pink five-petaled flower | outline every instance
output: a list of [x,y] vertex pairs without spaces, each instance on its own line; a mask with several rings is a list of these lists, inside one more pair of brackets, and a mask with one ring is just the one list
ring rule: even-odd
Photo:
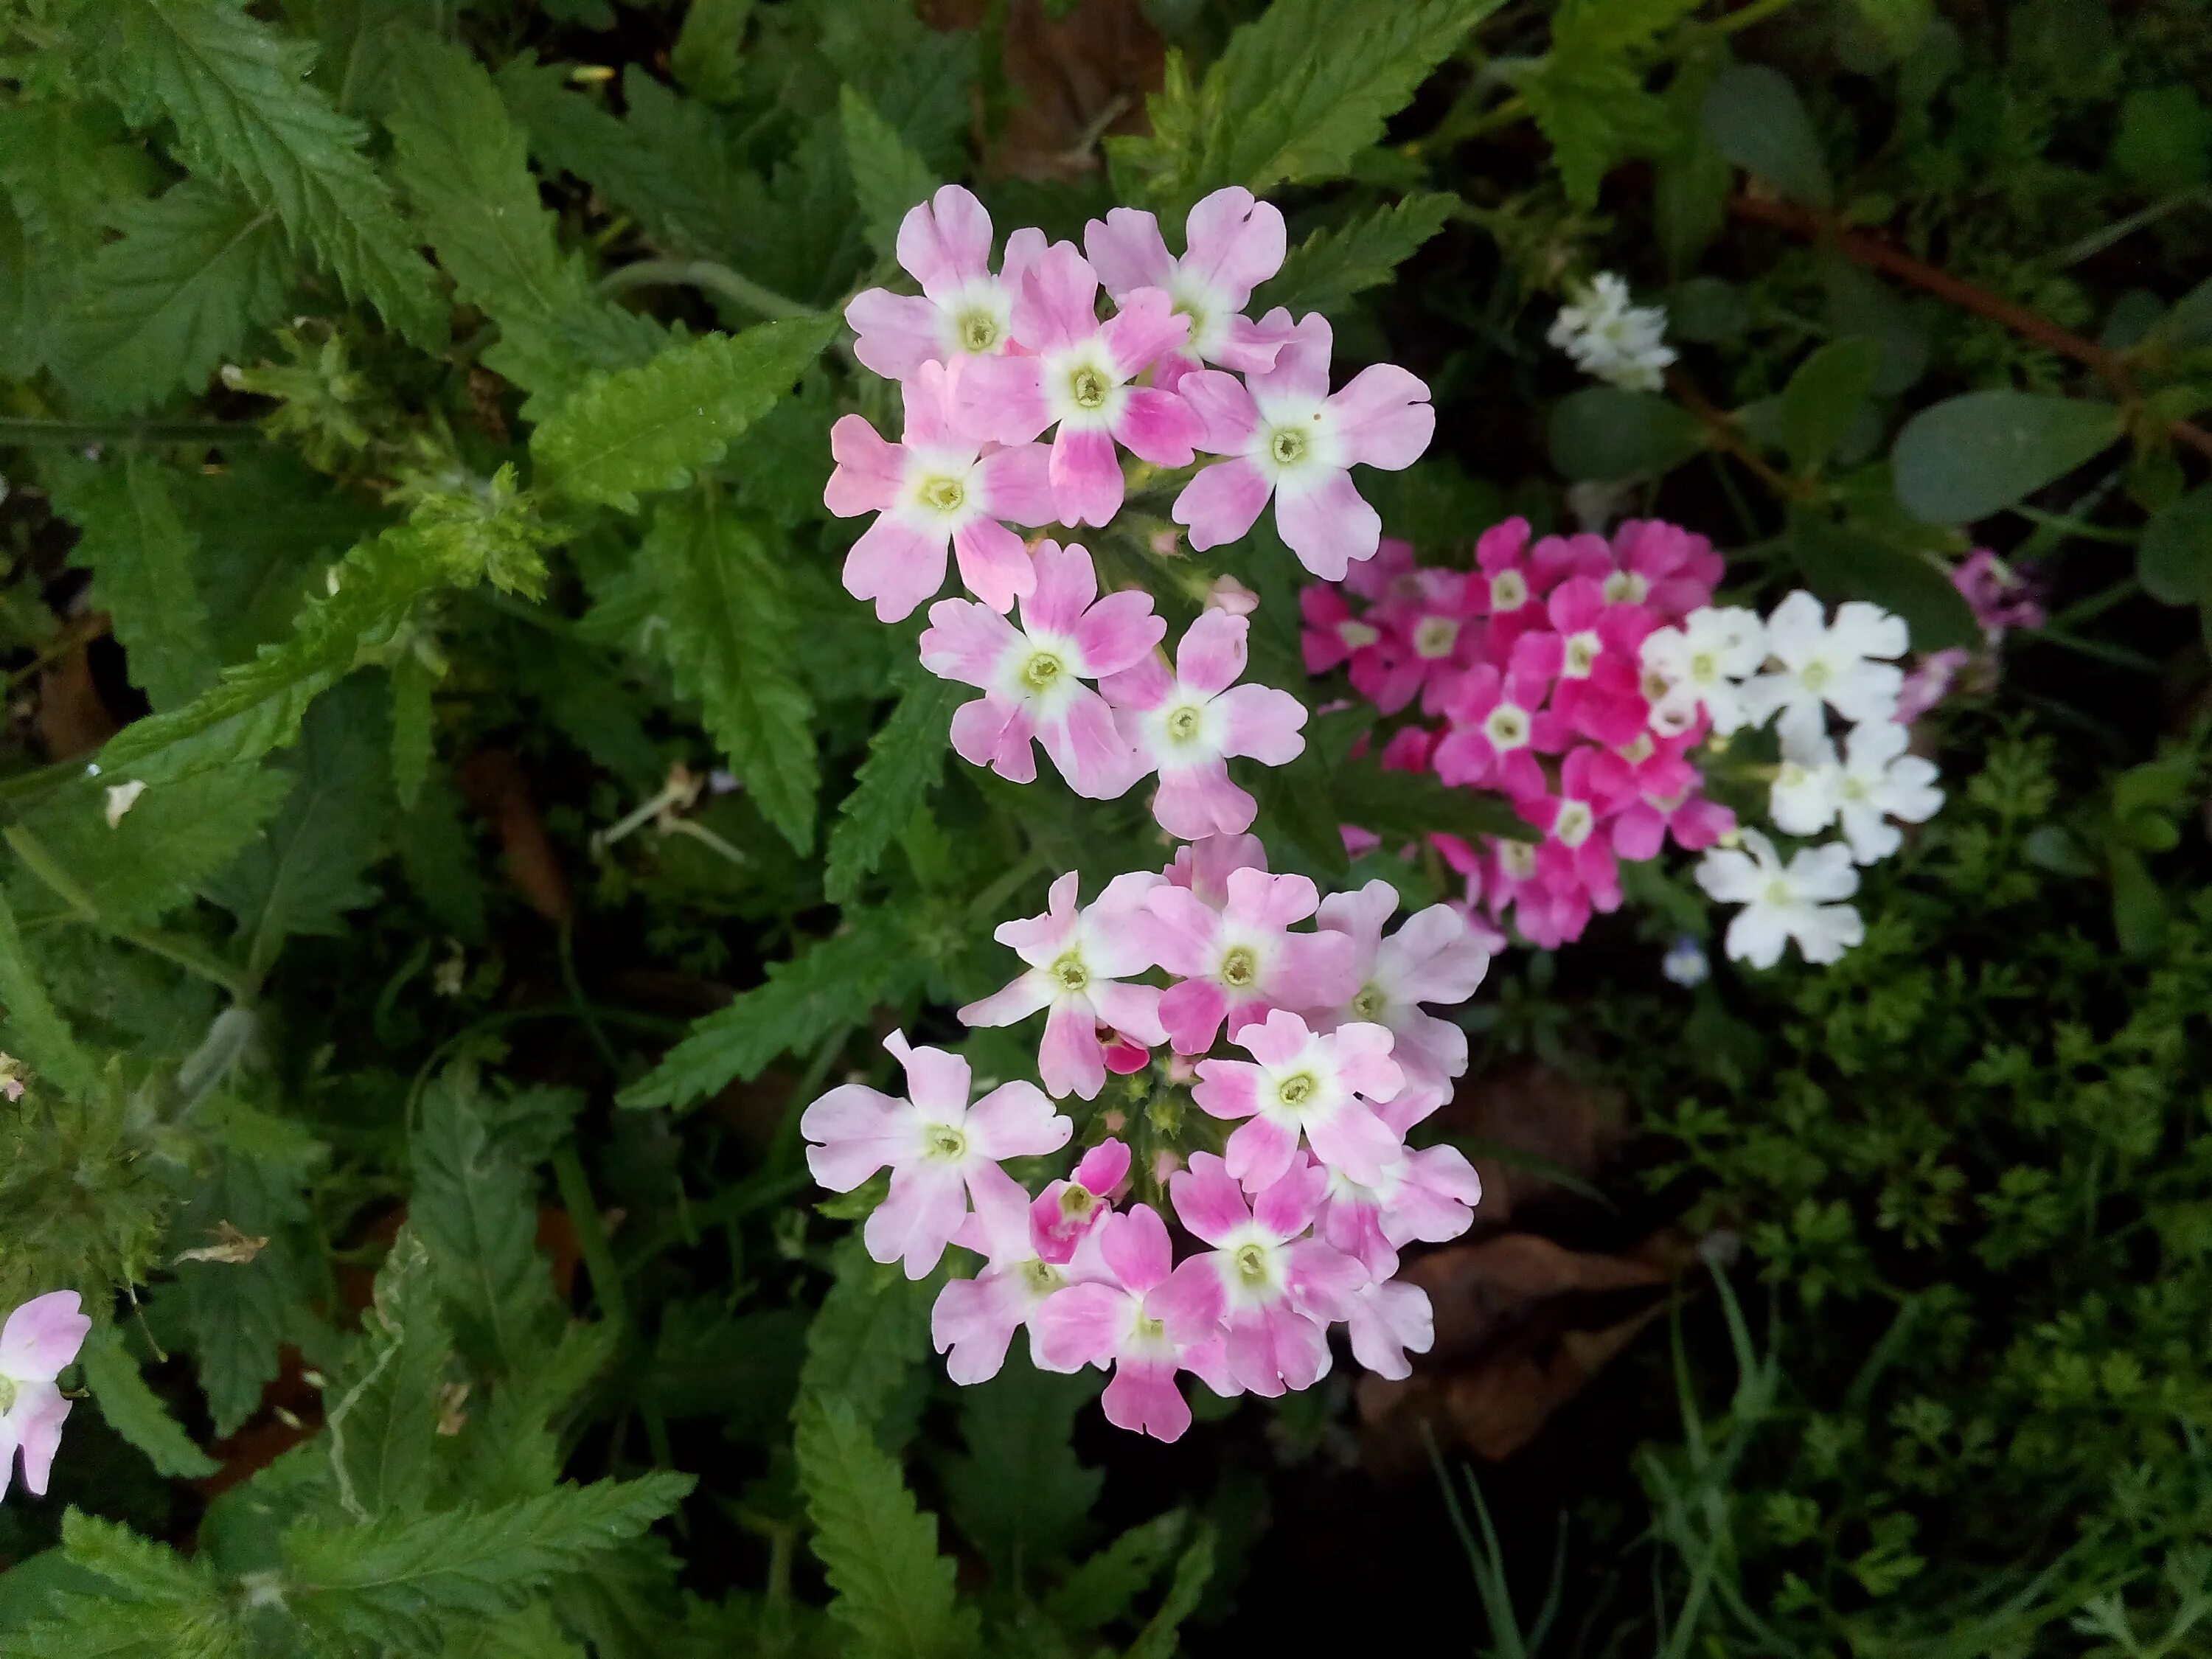
[[945,1285],[932,1310],[932,1340],[936,1351],[947,1355],[946,1373],[955,1382],[967,1385],[986,1381],[1001,1370],[1014,1331],[1027,1323],[1030,1328],[1032,1358],[1036,1356],[1036,1313],[1049,1296],[1067,1285],[1110,1277],[1097,1251],[1095,1234],[1079,1242],[1068,1261],[1055,1263],[1042,1259],[1031,1228],[1030,1196],[1011,1176],[978,1184],[974,1194],[975,1207],[953,1237],[955,1243],[986,1256],[986,1268],[972,1279],[955,1279]]
[[1018,954],[1028,969],[999,992],[959,1010],[959,1018],[969,1026],[1005,1026],[1049,1008],[1039,1056],[1040,1074],[1048,1094],[1094,1099],[1104,1083],[1108,1057],[1098,1034],[1101,1025],[1149,1047],[1166,1041],[1157,1013],[1160,992],[1153,987],[1123,982],[1153,966],[1143,903],[1146,894],[1163,879],[1149,872],[1117,876],[1091,907],[1078,908],[1078,874],[1071,871],[1054,880],[1042,915],[1001,923],[993,937]]
[[1237,1392],[1224,1361],[1220,1291],[1197,1275],[1186,1276],[1173,1267],[1167,1227],[1156,1212],[1142,1205],[1109,1218],[1098,1232],[1100,1253],[1114,1281],[1074,1285],[1054,1294],[1038,1312],[1034,1326],[1037,1361],[1044,1369],[1073,1372],[1088,1364],[1115,1369],[1101,1401],[1107,1419],[1120,1427],[1171,1443],[1188,1430],[1193,1416],[1176,1382],[1177,1370],[1190,1370],[1223,1395]]
[[1279,533],[1309,571],[1329,581],[1342,579],[1350,563],[1372,557],[1379,546],[1380,517],[1354,489],[1348,469],[1357,463],[1395,471],[1410,465],[1426,448],[1435,427],[1426,386],[1401,367],[1371,365],[1333,396],[1328,389],[1332,336],[1327,320],[1316,313],[1299,321],[1270,371],[1240,381],[1220,370],[1201,370],[1184,376],[1177,388],[1206,422],[1202,448],[1231,458],[1201,471],[1176,498],[1171,516],[1189,528],[1191,547],[1197,551],[1236,540],[1249,532],[1272,495]]
[[1066,1262],[1111,1210],[1111,1195],[1126,1178],[1130,1163],[1129,1148],[1118,1139],[1110,1138],[1091,1148],[1079,1162],[1072,1179],[1049,1182],[1030,1206],[1032,1235],[1041,1258],[1055,1264]]
[[1104,526],[1120,511],[1125,494],[1116,441],[1145,460],[1167,466],[1188,465],[1205,430],[1197,415],[1173,392],[1128,384],[1188,335],[1188,319],[1173,313],[1170,296],[1159,289],[1140,289],[1127,295],[1115,317],[1102,324],[1096,316],[1097,276],[1072,243],[1057,243],[1024,273],[1013,310],[1014,333],[1024,353],[977,361],[964,366],[958,391],[963,416],[978,435],[1009,443],[1024,442],[1056,426],[1048,471],[1057,516],[1064,524]]
[[1347,1332],[1355,1358],[1374,1374],[1394,1381],[1411,1375],[1407,1352],[1425,1353],[1434,1345],[1433,1309],[1426,1294],[1419,1286],[1395,1280],[1367,1283],[1356,1291],[1347,1321]]
[[1160,780],[1152,806],[1157,820],[1171,834],[1188,840],[1247,830],[1257,812],[1255,799],[1229,779],[1227,759],[1245,757],[1270,766],[1286,764],[1303,752],[1306,709],[1287,691],[1263,686],[1233,684],[1246,667],[1249,620],[1222,611],[1206,611],[1192,623],[1177,647],[1175,672],[1152,656],[1103,681],[1099,689],[1114,707],[1117,725],[1142,771],[1157,771]]
[[1393,1034],[1391,1056],[1404,1073],[1404,1084],[1380,1115],[1401,1134],[1448,1098],[1451,1083],[1468,1069],[1468,1044],[1463,1029],[1424,1011],[1421,1003],[1453,1006],[1470,999],[1482,982],[1492,956],[1460,913],[1446,903],[1432,905],[1410,917],[1387,939],[1382,931],[1398,907],[1400,895],[1389,883],[1376,878],[1356,892],[1334,893],[1322,901],[1317,919],[1320,928],[1344,933],[1355,942],[1354,966],[1359,987],[1334,1018],[1382,1025]]
[[71,1403],[56,1385],[59,1371],[75,1361],[91,1326],[76,1291],[55,1291],[32,1298],[15,1309],[0,1328],[0,1497],[6,1493],[20,1449],[25,1487],[33,1494],[43,1497]]
[[1036,526],[1054,518],[1045,448],[1033,443],[996,448],[989,454],[953,425],[950,405],[954,374],[937,363],[927,363],[903,386],[907,418],[901,443],[890,444],[859,414],[844,415],[831,428],[831,447],[837,463],[823,494],[829,510],[842,518],[872,511],[879,514],[847,555],[842,580],[853,597],[874,602],[879,621],[900,621],[942,586],[949,544],[965,585],[994,611],[1003,613],[1035,586],[1030,558],[1021,540],[1001,520]]
[[1346,936],[1332,933],[1291,933],[1290,926],[1315,914],[1320,901],[1315,884],[1305,877],[1240,868],[1227,874],[1225,905],[1218,911],[1191,890],[1172,885],[1156,889],[1146,897],[1152,949],[1159,965],[1182,978],[1160,999],[1161,1021],[1177,1054],[1205,1054],[1225,1020],[1231,1038],[1276,1007],[1321,1010],[1343,1002],[1354,990],[1352,941]]
[[1650,708],[1641,688],[1640,644],[1656,625],[1656,615],[1638,605],[1607,601],[1596,580],[1579,574],[1563,580],[1549,593],[1545,605],[1551,629],[1524,632],[1514,641],[1510,659],[1510,676],[1528,682],[1556,680],[1550,708],[1559,720],[1585,737],[1607,744],[1628,744],[1647,727]]
[[1254,289],[1279,270],[1286,249],[1285,224],[1279,210],[1237,185],[1209,193],[1192,208],[1186,221],[1186,253],[1179,259],[1169,254],[1157,218],[1149,211],[1118,207],[1085,227],[1085,251],[1113,298],[1123,302],[1145,288],[1166,291],[1176,312],[1189,318],[1190,333],[1180,349],[1162,359],[1155,381],[1171,391],[1182,375],[1205,363],[1245,372],[1272,368],[1288,331],[1288,314],[1278,313],[1269,323],[1257,323],[1241,314]]
[[1206,904],[1218,910],[1228,904],[1228,877],[1239,868],[1267,871],[1266,846],[1255,835],[1241,834],[1209,836],[1177,848],[1170,865],[1161,872],[1167,884],[1194,893]]
[[1170,1200],[1184,1226],[1213,1249],[1189,1258],[1177,1268],[1165,1296],[1168,1310],[1196,1312],[1210,1303],[1220,1309],[1226,1334],[1225,1355],[1231,1376],[1238,1386],[1267,1398],[1309,1387],[1328,1370],[1327,1323],[1350,1316],[1354,1293],[1367,1276],[1357,1261],[1307,1233],[1329,1177],[1319,1165],[1301,1165],[1260,1191],[1249,1202],[1220,1158],[1200,1152],[1170,1182]]
[[998,1166],[1006,1158],[1046,1155],[1066,1145],[1073,1127],[1033,1083],[1011,1080],[970,1104],[972,1073],[967,1060],[929,1047],[914,1048],[896,1031],[884,1043],[906,1070],[909,1098],[894,1097],[860,1084],[842,1084],[809,1105],[800,1121],[810,1169],[817,1182],[833,1192],[850,1192],[886,1165],[892,1170],[889,1195],[868,1217],[863,1234],[870,1257],[881,1264],[902,1260],[908,1278],[920,1279],[933,1269],[969,1212],[969,1194],[993,1183],[1012,1182]]
[[845,317],[858,335],[854,354],[863,365],[888,379],[905,380],[925,364],[1001,354],[1011,343],[1014,295],[1023,274],[1045,251],[1043,233],[1033,228],[1018,229],[1009,237],[1002,273],[994,277],[988,269],[993,227],[987,211],[973,194],[959,185],[946,185],[906,213],[896,241],[899,263],[923,287],[923,296],[898,295],[878,288],[863,291],[848,306]]
[[1691,611],[1711,603],[1711,592],[1725,571],[1724,562],[1706,538],[1666,521],[1631,520],[1621,523],[1612,534],[1610,550],[1615,568],[1602,578],[1604,597],[1609,601],[1644,605],[1670,623],[1679,623]]
[[1296,1165],[1302,1138],[1322,1165],[1371,1185],[1402,1149],[1402,1137],[1377,1115],[1375,1105],[1394,1097],[1404,1077],[1390,1054],[1391,1034],[1379,1024],[1352,1022],[1325,1036],[1314,1034],[1297,1014],[1279,1008],[1231,1038],[1254,1057],[1251,1061],[1208,1059],[1198,1062],[1194,1103],[1214,1117],[1243,1121],[1224,1148],[1226,1168],[1249,1192],[1267,1188]]
[[1503,677],[1493,665],[1486,662],[1468,671],[1445,699],[1452,727],[1437,744],[1432,760],[1437,775],[1448,785],[1495,785],[1516,799],[1542,794],[1546,785],[1543,773],[1535,758],[1534,746],[1552,723],[1540,714],[1547,689],[1543,682]]
[[1131,757],[1103,696],[1082,682],[1120,671],[1139,661],[1162,639],[1166,627],[1142,592],[1120,592],[1099,599],[1094,564],[1085,549],[1046,540],[1035,550],[1036,586],[1021,603],[1019,629],[981,604],[957,599],[939,600],[920,642],[922,664],[940,677],[980,687],[986,695],[956,711],[950,730],[953,746],[970,763],[985,764],[1018,783],[1036,776],[1032,738],[1039,742],[1077,793],[1101,799],[1118,795],[1131,783]]
[[1419,1149],[1402,1149],[1372,1182],[1361,1182],[1334,1169],[1316,1218],[1316,1231],[1325,1242],[1359,1261],[1371,1279],[1386,1279],[1397,1272],[1399,1248],[1409,1242],[1443,1243],[1458,1237],[1468,1228],[1481,1193],[1480,1176],[1462,1153],[1447,1145]]

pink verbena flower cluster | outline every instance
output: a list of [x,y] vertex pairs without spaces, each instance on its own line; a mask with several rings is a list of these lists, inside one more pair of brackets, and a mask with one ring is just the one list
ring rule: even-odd
[[[1468,882],[1468,903],[1547,949],[1578,938],[1592,916],[1622,902],[1617,861],[1653,859],[1669,838],[1687,849],[1708,848],[1735,828],[1734,814],[1703,795],[1704,777],[1691,757],[1711,727],[1711,716],[1644,668],[1645,646],[1708,605],[1723,565],[1705,538],[1662,520],[1628,521],[1613,533],[1532,538],[1528,522],[1516,517],[1480,536],[1473,571],[1417,567],[1412,548],[1397,541],[1339,586],[1315,584],[1302,593],[1305,663],[1316,674],[1345,665],[1354,688],[1387,714],[1413,708],[1437,725],[1413,723],[1396,732],[1382,755],[1383,764],[1432,771],[1447,784],[1501,791],[1539,836],[1534,840],[1436,838],[1439,851]],[[1350,829],[1354,845],[1372,845],[1373,837]]]
[[2038,629],[2047,620],[2039,582],[2024,569],[2010,566],[1986,548],[1975,550],[1951,572],[1954,585],[1967,600],[1982,630],[1984,644],[1977,651],[1954,646],[1927,654],[1906,676],[1899,697],[1896,719],[1910,725],[1949,696],[1964,677],[1973,683],[1972,689],[1985,690],[1996,680],[1996,653],[2007,633],[2014,628]]
[[[1073,872],[1054,882],[1045,914],[1003,924],[996,934],[1026,965],[1006,988],[960,1011],[969,1025],[1002,1026],[1045,1012],[1038,1070],[1050,1095],[1096,1099],[1109,1072],[1138,1070],[1164,1045],[1200,1111],[1234,1129],[1164,1175],[1170,1207],[1200,1248],[1177,1264],[1165,1218],[1131,1194],[1129,1149],[1108,1137],[1032,1199],[1000,1163],[1059,1152],[1074,1130],[1034,1085],[1007,1082],[975,1103],[966,1061],[890,1038],[909,1078],[905,1099],[848,1083],[816,1101],[801,1120],[817,1180],[849,1192],[888,1166],[891,1184],[863,1231],[871,1255],[921,1278],[954,1243],[982,1256],[982,1271],[940,1291],[932,1328],[954,1380],[972,1383],[998,1372],[1017,1329],[1029,1328],[1033,1359],[1046,1369],[1113,1368],[1103,1407],[1116,1425],[1173,1440],[1191,1420],[1175,1378],[1189,1370],[1221,1395],[1307,1388],[1328,1370],[1328,1328],[1345,1324],[1355,1357],[1378,1373],[1401,1376],[1431,1339],[1431,1310],[1419,1288],[1395,1282],[1401,1247],[1455,1237],[1469,1225],[1480,1185],[1466,1158],[1449,1146],[1409,1147],[1407,1132],[1442,1105],[1468,1063],[1465,1033],[1429,1011],[1472,996],[1489,955],[1450,906],[1432,906],[1385,935],[1400,899],[1387,882],[1324,898],[1306,877],[1272,873],[1254,836],[1198,840],[1163,871],[1126,873],[1082,907]],[[1242,1058],[1212,1054],[1223,1036]]]

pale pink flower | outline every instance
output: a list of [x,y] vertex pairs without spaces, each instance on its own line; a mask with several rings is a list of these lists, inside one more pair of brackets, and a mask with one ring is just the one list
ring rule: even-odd
[[59,1372],[76,1360],[92,1324],[76,1291],[55,1291],[35,1297],[15,1308],[0,1331],[0,1497],[4,1497],[20,1452],[25,1487],[34,1496],[44,1496],[71,1402],[56,1385]]
[[1194,1315],[1209,1305],[1220,1309],[1229,1373],[1239,1387],[1267,1398],[1309,1387],[1328,1370],[1326,1325],[1349,1316],[1356,1291],[1367,1276],[1357,1261],[1307,1233],[1328,1178],[1317,1164],[1296,1168],[1248,1200],[1220,1158],[1200,1152],[1170,1182],[1170,1200],[1185,1227],[1212,1249],[1181,1264],[1165,1291],[1166,1310]]
[[1221,611],[1240,617],[1249,617],[1259,608],[1260,596],[1233,575],[1224,573],[1215,579],[1207,590],[1204,603],[1206,609]]
[[951,418],[951,372],[927,362],[902,386],[907,419],[902,442],[890,445],[859,414],[844,415],[831,428],[831,447],[837,463],[823,494],[825,504],[836,516],[878,515],[848,552],[843,569],[843,585],[856,599],[873,599],[879,621],[899,622],[942,586],[949,544],[957,557],[963,582],[994,611],[1003,613],[1035,586],[1034,569],[1022,540],[1001,520],[1034,526],[1054,518],[1046,450],[1041,445],[986,446],[963,436]]
[[1105,1082],[1107,1059],[1100,1027],[1150,1046],[1166,1041],[1157,1012],[1161,993],[1154,987],[1124,982],[1153,967],[1143,898],[1162,878],[1147,872],[1117,877],[1090,907],[1078,908],[1079,875],[1070,871],[1054,881],[1044,915],[1000,923],[993,937],[1018,955],[1028,969],[1001,990],[959,1010],[959,1018],[969,1026],[1004,1026],[1049,1008],[1039,1056],[1040,1074],[1048,1094],[1094,1099]]
[[986,695],[956,711],[950,731],[953,747],[971,763],[985,764],[1018,783],[1036,776],[1032,740],[1038,741],[1077,793],[1104,799],[1121,793],[1132,781],[1132,757],[1103,696],[1084,682],[1114,673],[1142,659],[1163,637],[1166,623],[1152,611],[1150,595],[1131,590],[1098,598],[1095,568],[1087,550],[1046,540],[1036,550],[1036,586],[1021,603],[1019,629],[981,604],[951,599],[935,603],[920,642],[922,663],[939,676],[979,687]]
[[1454,1147],[1441,1145],[1420,1149],[1403,1149],[1383,1165],[1374,1182],[1361,1182],[1340,1169],[1334,1169],[1316,1218],[1316,1233],[1328,1243],[1359,1261],[1370,1278],[1386,1280],[1398,1271],[1398,1249],[1410,1242],[1443,1243],[1457,1237],[1469,1227],[1481,1193],[1480,1181],[1472,1164]]
[[1257,813],[1255,799],[1229,779],[1227,759],[1243,756],[1272,767],[1287,763],[1303,751],[1306,709],[1290,692],[1264,686],[1233,684],[1246,667],[1248,619],[1220,611],[1205,611],[1194,622],[1178,645],[1174,672],[1153,655],[1102,682],[1100,690],[1115,708],[1116,725],[1137,758],[1139,773],[1158,772],[1160,782],[1152,804],[1156,818],[1171,834],[1187,839],[1246,831]]
[[1141,210],[1117,208],[1085,226],[1085,251],[1110,295],[1120,302],[1148,288],[1166,291],[1176,313],[1190,319],[1190,334],[1181,348],[1160,361],[1156,383],[1172,390],[1182,375],[1205,363],[1246,372],[1271,369],[1289,332],[1287,313],[1276,313],[1269,323],[1255,322],[1242,314],[1255,289],[1280,270],[1287,246],[1285,223],[1279,210],[1238,185],[1209,193],[1191,209],[1186,222],[1186,252],[1179,258],[1169,254],[1156,216]]
[[1409,599],[1419,596],[1422,575],[1413,544],[1401,538],[1382,538],[1376,556],[1350,567],[1342,580],[1343,588],[1372,604],[1392,599]]
[[988,212],[970,191],[950,184],[907,212],[896,241],[899,263],[923,288],[922,296],[899,295],[878,288],[862,291],[848,306],[845,317],[858,336],[854,354],[869,369],[889,379],[908,380],[926,363],[1004,353],[1011,342],[1014,298],[1022,274],[1045,252],[1044,234],[1033,228],[1017,230],[1008,239],[1002,273],[994,276],[988,269],[993,229]]
[[1018,444],[1055,427],[1048,471],[1057,517],[1066,525],[1106,526],[1121,509],[1126,488],[1115,441],[1146,460],[1164,466],[1187,465],[1205,431],[1198,416],[1173,392],[1130,383],[1186,337],[1189,319],[1173,313],[1170,295],[1158,289],[1139,289],[1125,296],[1115,316],[1102,324],[1096,316],[1097,276],[1072,243],[1056,243],[1024,276],[1013,310],[1014,333],[1022,353],[974,362],[963,372],[958,390],[963,416],[979,435]]
[[1230,459],[1202,470],[1178,496],[1170,516],[1188,527],[1194,551],[1235,541],[1248,532],[1272,496],[1278,532],[1309,571],[1328,580],[1341,579],[1351,563],[1374,556],[1380,540],[1380,517],[1354,489],[1348,469],[1355,464],[1401,471],[1419,457],[1434,433],[1434,413],[1425,383],[1396,365],[1371,365],[1333,396],[1328,389],[1332,338],[1327,320],[1316,313],[1299,321],[1270,371],[1239,380],[1219,370],[1200,370],[1184,376],[1178,388],[1206,423],[1201,447]]
[[1392,1056],[1404,1073],[1403,1085],[1381,1115],[1401,1133],[1448,1098],[1452,1081],[1467,1073],[1468,1042],[1462,1027],[1425,1012],[1421,1004],[1453,1006],[1470,1000],[1484,979],[1492,955],[1460,913],[1447,904],[1432,905],[1412,915],[1387,939],[1382,930],[1398,908],[1399,894],[1390,884],[1377,878],[1355,892],[1331,894],[1319,906],[1318,927],[1343,933],[1355,942],[1354,966],[1359,988],[1331,1018],[1379,1024],[1393,1034]]
[[1194,1102],[1215,1118],[1243,1121],[1224,1147],[1226,1168],[1249,1192],[1267,1188],[1295,1166],[1302,1140],[1323,1165],[1364,1183],[1380,1180],[1382,1170],[1402,1152],[1402,1136],[1376,1109],[1399,1092],[1404,1075],[1391,1054],[1391,1033],[1382,1025],[1356,1021],[1339,1026],[1332,1035],[1316,1035],[1297,1014],[1278,1007],[1262,1021],[1247,1025],[1231,1040],[1254,1057],[1250,1061],[1209,1059],[1200,1061]]
[[1066,1263],[1110,1212],[1112,1196],[1126,1179],[1130,1163],[1130,1151],[1121,1139],[1109,1138],[1086,1152],[1069,1179],[1049,1182],[1030,1206],[1031,1231],[1039,1253],[1048,1262]]
[[1226,877],[1226,903],[1218,911],[1194,892],[1173,885],[1154,890],[1145,901],[1152,919],[1150,945],[1159,965],[1182,979],[1160,999],[1161,1021],[1176,1053],[1196,1055],[1208,1052],[1225,1020],[1231,1038],[1274,1008],[1318,1010],[1343,1003],[1355,989],[1352,942],[1335,933],[1291,933],[1291,926],[1316,914],[1319,894],[1309,878],[1237,868]]
[[966,1059],[929,1047],[915,1048],[896,1031],[884,1043],[905,1068],[909,1096],[897,1098],[857,1083],[835,1087],[806,1108],[800,1122],[810,1169],[817,1182],[833,1192],[850,1192],[887,1165],[892,1170],[889,1194],[867,1218],[863,1237],[871,1258],[878,1262],[902,1261],[908,1278],[920,1279],[933,1269],[969,1212],[969,1194],[1006,1177],[998,1165],[1007,1158],[1047,1155],[1066,1145],[1073,1127],[1035,1085],[1019,1080],[1006,1083],[970,1104],[973,1073]]
[[1014,1331],[1029,1325],[1032,1359],[1037,1357],[1036,1312],[1050,1295],[1070,1285],[1109,1278],[1094,1237],[1080,1240],[1068,1260],[1055,1263],[1042,1259],[1033,1235],[1029,1194],[1012,1178],[1001,1173],[975,1184],[973,1210],[955,1233],[952,1242],[984,1255],[988,1265],[975,1278],[951,1279],[940,1291],[932,1309],[932,1341],[937,1352],[946,1355],[946,1375],[963,1386],[986,1381],[1001,1370]]
[[1416,1285],[1395,1280],[1365,1284],[1354,1292],[1352,1305],[1346,1320],[1348,1334],[1355,1358],[1370,1371],[1389,1379],[1401,1379],[1412,1374],[1407,1352],[1426,1353],[1434,1343],[1433,1310],[1425,1292]]
[[1230,876],[1239,868],[1266,872],[1268,866],[1265,846],[1255,836],[1240,834],[1208,836],[1178,848],[1170,865],[1161,873],[1170,885],[1192,892],[1203,902],[1218,911],[1228,904]]
[[1176,1382],[1178,1370],[1191,1370],[1219,1395],[1237,1392],[1224,1359],[1224,1338],[1218,1334],[1223,1297],[1199,1275],[1183,1276],[1180,1296],[1170,1292],[1177,1279],[1166,1226],[1155,1210],[1141,1205],[1109,1218],[1095,1236],[1112,1280],[1073,1286],[1052,1295],[1037,1314],[1035,1325],[1037,1362],[1044,1369],[1070,1372],[1087,1364],[1113,1367],[1102,1401],[1105,1417],[1117,1426],[1171,1443],[1188,1430],[1193,1417]]

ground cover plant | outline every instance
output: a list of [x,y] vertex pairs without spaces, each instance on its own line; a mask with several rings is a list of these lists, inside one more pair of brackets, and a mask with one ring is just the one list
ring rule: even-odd
[[2212,23],[2188,0],[0,0],[0,641],[11,690],[0,784],[0,1654],[1200,1655],[1419,1628],[1497,1654],[2179,1655],[2212,1645],[2205,791],[2212,603]]

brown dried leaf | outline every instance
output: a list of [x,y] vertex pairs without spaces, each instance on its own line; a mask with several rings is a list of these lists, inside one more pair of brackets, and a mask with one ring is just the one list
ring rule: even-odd
[[240,1266],[252,1261],[269,1242],[267,1237],[246,1235],[228,1219],[219,1221],[210,1231],[217,1241],[215,1244],[184,1250],[174,1258],[174,1262],[203,1261]]

